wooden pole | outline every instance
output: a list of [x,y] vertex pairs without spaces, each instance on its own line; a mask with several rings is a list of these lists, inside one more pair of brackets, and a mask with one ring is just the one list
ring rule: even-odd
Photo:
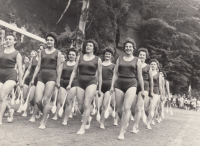
[[46,43],[46,40],[45,39],[33,34],[23,30],[8,23],[1,20],[0,21],[0,25],[7,28],[19,33],[24,35],[28,37],[36,40],[43,43]]

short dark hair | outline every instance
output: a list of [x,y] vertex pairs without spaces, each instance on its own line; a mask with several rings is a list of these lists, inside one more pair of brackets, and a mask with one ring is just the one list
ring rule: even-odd
[[17,38],[16,37],[13,33],[10,33],[6,34],[6,38],[8,36],[13,36],[15,41],[17,41]]
[[8,36],[13,36],[14,40],[15,42],[16,40],[16,43],[13,45],[16,46],[17,45],[17,40],[16,36],[12,33],[8,33],[8,35],[7,33],[5,38]]
[[58,42],[58,38],[56,33],[55,32],[51,32],[47,34],[45,38],[47,40],[48,37],[52,37],[54,39],[55,43],[56,46]]
[[150,65],[152,62],[156,62],[157,64],[158,69],[160,70],[160,66],[158,60],[156,59],[151,59],[149,62]]
[[45,47],[45,45],[43,44],[38,44],[37,48],[40,49],[39,47],[42,46],[44,49]]
[[146,54],[146,58],[149,58],[149,54],[147,49],[145,48],[140,48],[138,51],[138,57],[140,53],[141,52],[145,52]]
[[22,57],[22,64],[25,64],[25,60],[26,56],[30,61],[30,58],[28,56],[24,55]]
[[78,53],[76,49],[73,47],[74,48],[70,48],[67,53],[67,58],[68,56],[70,52],[70,51],[75,52],[76,55],[76,57]]
[[134,40],[135,39],[127,38],[124,43],[123,46],[123,50],[125,50],[125,46],[127,43],[131,43],[132,44],[134,49],[136,49],[136,44]]
[[63,51],[62,54],[65,58],[66,60],[67,58],[67,56]]
[[162,72],[164,76],[165,79],[167,76],[166,72],[164,70],[160,70],[160,72]]
[[33,50],[30,50],[30,54],[32,52],[34,52],[37,57],[37,51]]
[[98,45],[96,41],[92,39],[88,39],[90,40],[85,41],[83,45],[82,53],[85,54],[86,54],[86,47],[87,43],[92,43],[94,47],[94,54],[96,54],[98,50]]
[[104,56],[106,52],[108,52],[112,54],[113,56],[114,54],[113,48],[109,47],[105,47],[107,48],[104,48],[103,54]]

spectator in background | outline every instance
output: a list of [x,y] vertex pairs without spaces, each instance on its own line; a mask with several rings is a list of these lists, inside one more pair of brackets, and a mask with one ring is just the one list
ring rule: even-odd
[[3,49],[5,44],[6,44],[5,39],[5,30],[1,29],[0,30],[0,50]]
[[[22,33],[21,35],[21,43],[23,43],[24,39],[24,35]],[[25,26],[22,26],[21,29],[25,31],[26,31],[26,30]]]
[[200,109],[200,99],[197,100],[197,105],[196,110],[199,111]]

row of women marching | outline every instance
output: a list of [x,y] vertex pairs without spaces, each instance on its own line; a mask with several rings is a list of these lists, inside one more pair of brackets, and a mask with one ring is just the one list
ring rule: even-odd
[[[0,51],[0,126],[4,121],[3,117],[7,116],[8,123],[13,121],[14,110],[11,105],[18,101],[20,105],[18,112],[21,112],[23,117],[27,116],[28,109],[32,115],[29,121],[33,122],[42,116],[39,128],[45,130],[49,116],[51,110],[54,113],[53,120],[57,120],[60,117],[64,116],[62,125],[67,125],[69,120],[77,111],[82,115],[81,126],[77,133],[80,135],[85,133],[90,127],[93,115],[96,114],[96,119],[99,123],[100,129],[106,129],[104,124],[111,113],[114,119],[114,125],[118,126],[118,121],[121,120],[121,128],[119,132],[118,139],[123,140],[130,121],[134,119],[132,131],[135,134],[139,132],[139,124],[140,118],[145,123],[147,129],[152,129],[151,124],[155,125],[156,122],[160,123],[164,118],[164,106],[166,101],[170,101],[169,83],[166,79],[166,73],[160,69],[159,60],[151,59],[147,64],[146,59],[150,57],[147,48],[136,49],[136,42],[132,39],[128,39],[124,42],[123,49],[125,55],[118,58],[115,64],[111,62],[114,53],[112,47],[105,47],[103,54],[103,59],[97,56],[98,44],[92,39],[85,42],[82,49],[82,54],[78,56],[75,48],[70,48],[67,54],[61,52],[55,48],[57,41],[57,35],[53,32],[46,35],[46,46],[40,45],[37,51],[32,50],[30,53],[30,58],[26,57],[22,57],[19,51],[15,50],[16,39],[13,34],[6,35],[6,43]],[[137,51],[137,56],[133,56],[133,51]]]

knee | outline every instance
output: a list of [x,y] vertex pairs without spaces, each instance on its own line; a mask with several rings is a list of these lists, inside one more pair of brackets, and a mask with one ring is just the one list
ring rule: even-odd
[[149,107],[149,111],[154,111],[155,110],[155,106],[151,105]]
[[46,105],[50,102],[48,98],[44,98],[43,100],[43,104]]
[[108,106],[104,104],[103,103],[102,110],[108,109],[107,108]]
[[66,106],[70,106],[72,102],[71,100],[67,100],[66,102]]
[[143,110],[142,106],[137,106],[135,111],[137,112],[135,113],[142,112],[143,112]]
[[37,99],[36,97],[35,102],[37,104],[41,104],[42,103],[42,99]]
[[130,112],[131,107],[130,106],[126,106],[126,104],[123,109],[123,112],[126,113]]
[[83,109],[84,107],[84,110],[90,109],[91,105],[92,104],[85,103]]

